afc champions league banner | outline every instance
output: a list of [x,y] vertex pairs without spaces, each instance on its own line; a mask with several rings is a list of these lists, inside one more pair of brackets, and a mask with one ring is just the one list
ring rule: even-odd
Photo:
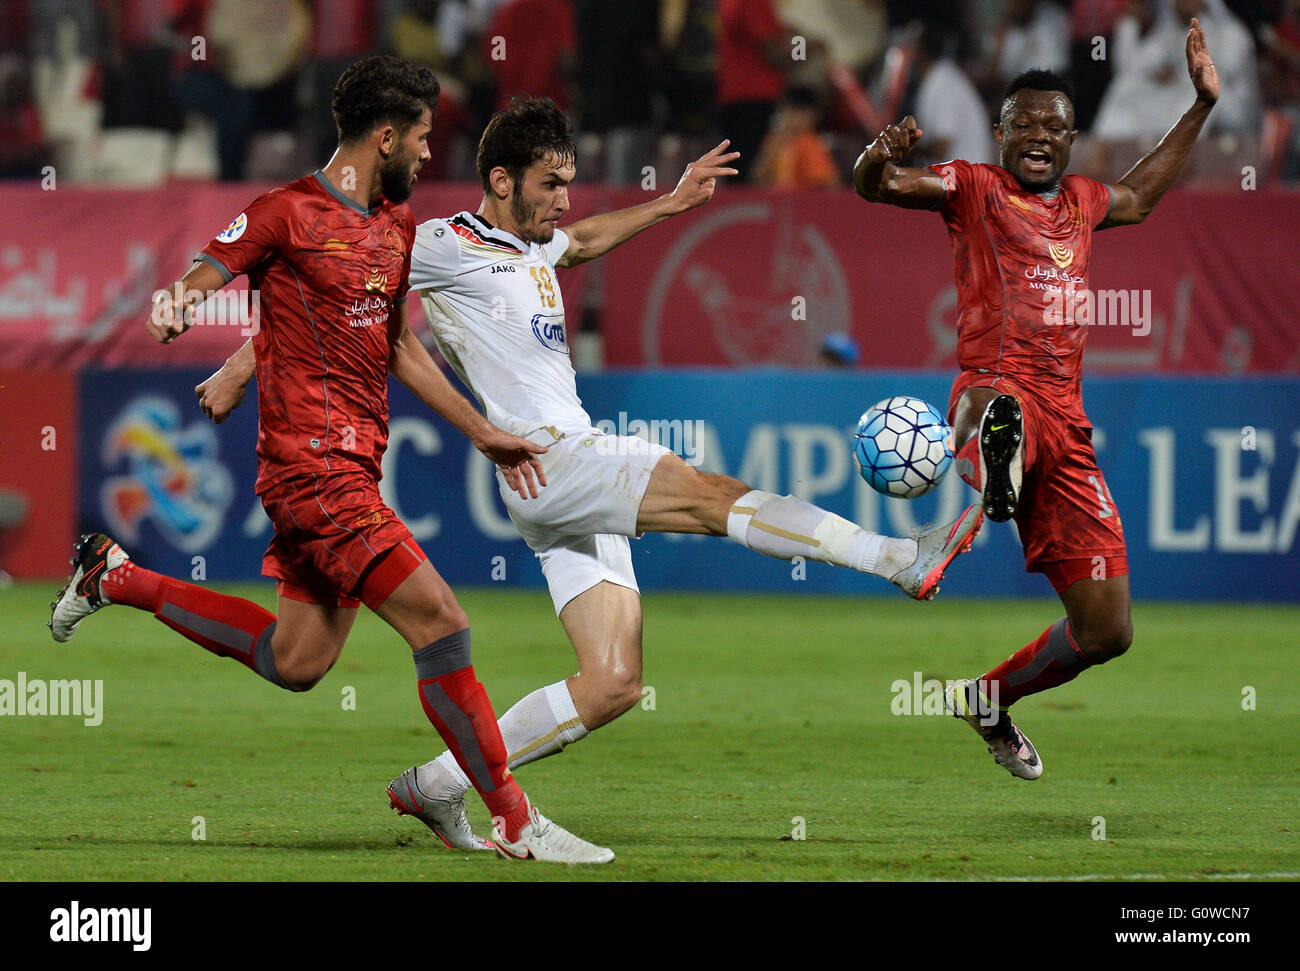
[[[1274,378],[1204,379],[1095,377],[1085,382],[1085,405],[1095,426],[1094,444],[1127,536],[1134,598],[1300,601],[1300,381]],[[756,488],[801,496],[874,530],[905,537],[915,525],[954,517],[975,495],[952,470],[934,492],[912,501],[883,498],[861,481],[850,449],[857,416],[878,400],[903,393],[946,407],[952,375],[936,373],[766,371],[615,372],[579,378],[582,400],[600,430],[655,439],[700,469],[734,475]],[[256,387],[226,422],[216,427],[198,410],[192,388],[210,373],[205,368],[164,371],[86,371],[80,377],[80,528],[109,531],[143,566],[198,581],[256,580],[271,528],[255,495]],[[392,381],[390,443],[384,462],[383,494],[452,585],[543,587],[540,568],[504,513],[491,466],[465,439]],[[800,564],[768,559],[720,538],[650,535],[631,545],[642,589],[718,590],[901,596],[889,583],[814,562]],[[1044,577],[1026,574],[1014,525],[987,523],[970,554],[958,559],[943,582],[943,596],[1052,596]]]

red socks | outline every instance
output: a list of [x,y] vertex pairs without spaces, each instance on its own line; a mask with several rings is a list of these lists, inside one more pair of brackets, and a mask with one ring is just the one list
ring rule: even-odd
[[980,688],[990,695],[990,701],[997,707],[1006,708],[1023,697],[1055,687],[1073,680],[1083,670],[1095,663],[1078,648],[1070,631],[1068,619],[1062,618],[1042,633],[1039,637],[983,676]]
[[426,714],[484,801],[494,818],[501,818],[506,839],[516,841],[521,828],[529,822],[527,806],[523,793],[509,772],[507,755],[496,716],[470,662],[470,635],[467,629],[449,635],[414,652],[420,698]]
[[980,437],[977,431],[956,453],[955,467],[961,477],[978,492],[982,492],[982,484],[980,477],[981,462],[980,455]]
[[165,624],[213,654],[237,660],[275,684],[285,686],[276,671],[270,641],[275,628],[276,617],[260,606],[244,599],[218,593],[199,586],[182,582],[145,569],[129,561],[108,572],[100,581],[101,592],[109,601],[150,611]]

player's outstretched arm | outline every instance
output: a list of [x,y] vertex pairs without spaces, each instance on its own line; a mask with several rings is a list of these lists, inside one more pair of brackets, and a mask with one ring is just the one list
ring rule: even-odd
[[545,447],[506,432],[492,424],[462,395],[454,388],[433,360],[424,346],[407,327],[405,304],[400,304],[390,317],[391,348],[389,371],[428,406],[469,438],[476,448],[500,468],[509,487],[525,498],[537,498],[539,488],[547,484],[538,455],[548,451]]
[[201,409],[215,424],[220,424],[242,403],[247,385],[255,371],[255,356],[251,337],[229,358],[221,368],[194,389]]
[[556,265],[562,267],[573,266],[601,256],[640,232],[672,216],[704,204],[712,198],[718,178],[738,174],[729,164],[739,158],[739,152],[726,152],[729,141],[725,140],[711,151],[688,165],[678,184],[672,192],[644,204],[586,218],[564,229],[570,240],[568,248]]
[[921,168],[905,168],[897,165],[908,156],[924,132],[916,126],[915,119],[910,114],[902,122],[886,127],[860,156],[855,164],[853,178],[856,191],[864,199],[910,209],[931,209],[942,199],[945,190],[942,179],[933,173]]
[[185,275],[168,288],[155,293],[146,327],[152,337],[165,344],[176,338],[192,325],[196,308],[212,293],[222,288],[227,283],[218,270],[207,262],[195,261]]
[[1153,150],[1141,159],[1119,182],[1111,187],[1114,197],[1109,213],[1099,228],[1141,223],[1173,183],[1189,157],[1201,129],[1221,92],[1216,69],[1209,55],[1198,19],[1194,17],[1187,36],[1186,53],[1189,73],[1197,99]]

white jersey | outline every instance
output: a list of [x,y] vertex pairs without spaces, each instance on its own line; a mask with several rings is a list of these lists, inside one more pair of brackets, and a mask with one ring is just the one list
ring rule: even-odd
[[591,421],[578,398],[567,338],[563,302],[553,268],[569,246],[568,236],[558,228],[548,244],[526,243],[474,214],[462,212],[448,219],[430,219],[417,227],[411,260],[410,288],[419,292],[437,347],[479,401],[489,421],[512,434],[523,435],[545,426],[574,431],[591,428]]

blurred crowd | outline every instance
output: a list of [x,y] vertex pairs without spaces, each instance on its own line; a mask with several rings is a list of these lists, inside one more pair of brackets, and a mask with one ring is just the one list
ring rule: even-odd
[[489,115],[518,93],[549,96],[572,114],[578,134],[582,179],[632,185],[646,180],[647,165],[677,167],[726,135],[742,153],[743,179],[791,189],[847,184],[852,161],[879,128],[911,112],[926,134],[914,157],[918,165],[953,157],[995,162],[992,128],[1004,82],[1029,66],[1061,70],[1075,82],[1078,140],[1072,170],[1114,179],[1165,132],[1193,100],[1183,51],[1188,22],[1199,17],[1224,90],[1188,174],[1192,180],[1238,179],[1247,164],[1264,180],[1300,181],[1300,0],[878,0],[6,0],[0,7],[0,176],[39,177],[53,164],[61,179],[145,183],[171,178],[278,180],[293,177],[327,159],[335,143],[329,93],[344,67],[361,56],[387,51],[434,68],[443,84],[432,175],[472,180],[474,146]]

